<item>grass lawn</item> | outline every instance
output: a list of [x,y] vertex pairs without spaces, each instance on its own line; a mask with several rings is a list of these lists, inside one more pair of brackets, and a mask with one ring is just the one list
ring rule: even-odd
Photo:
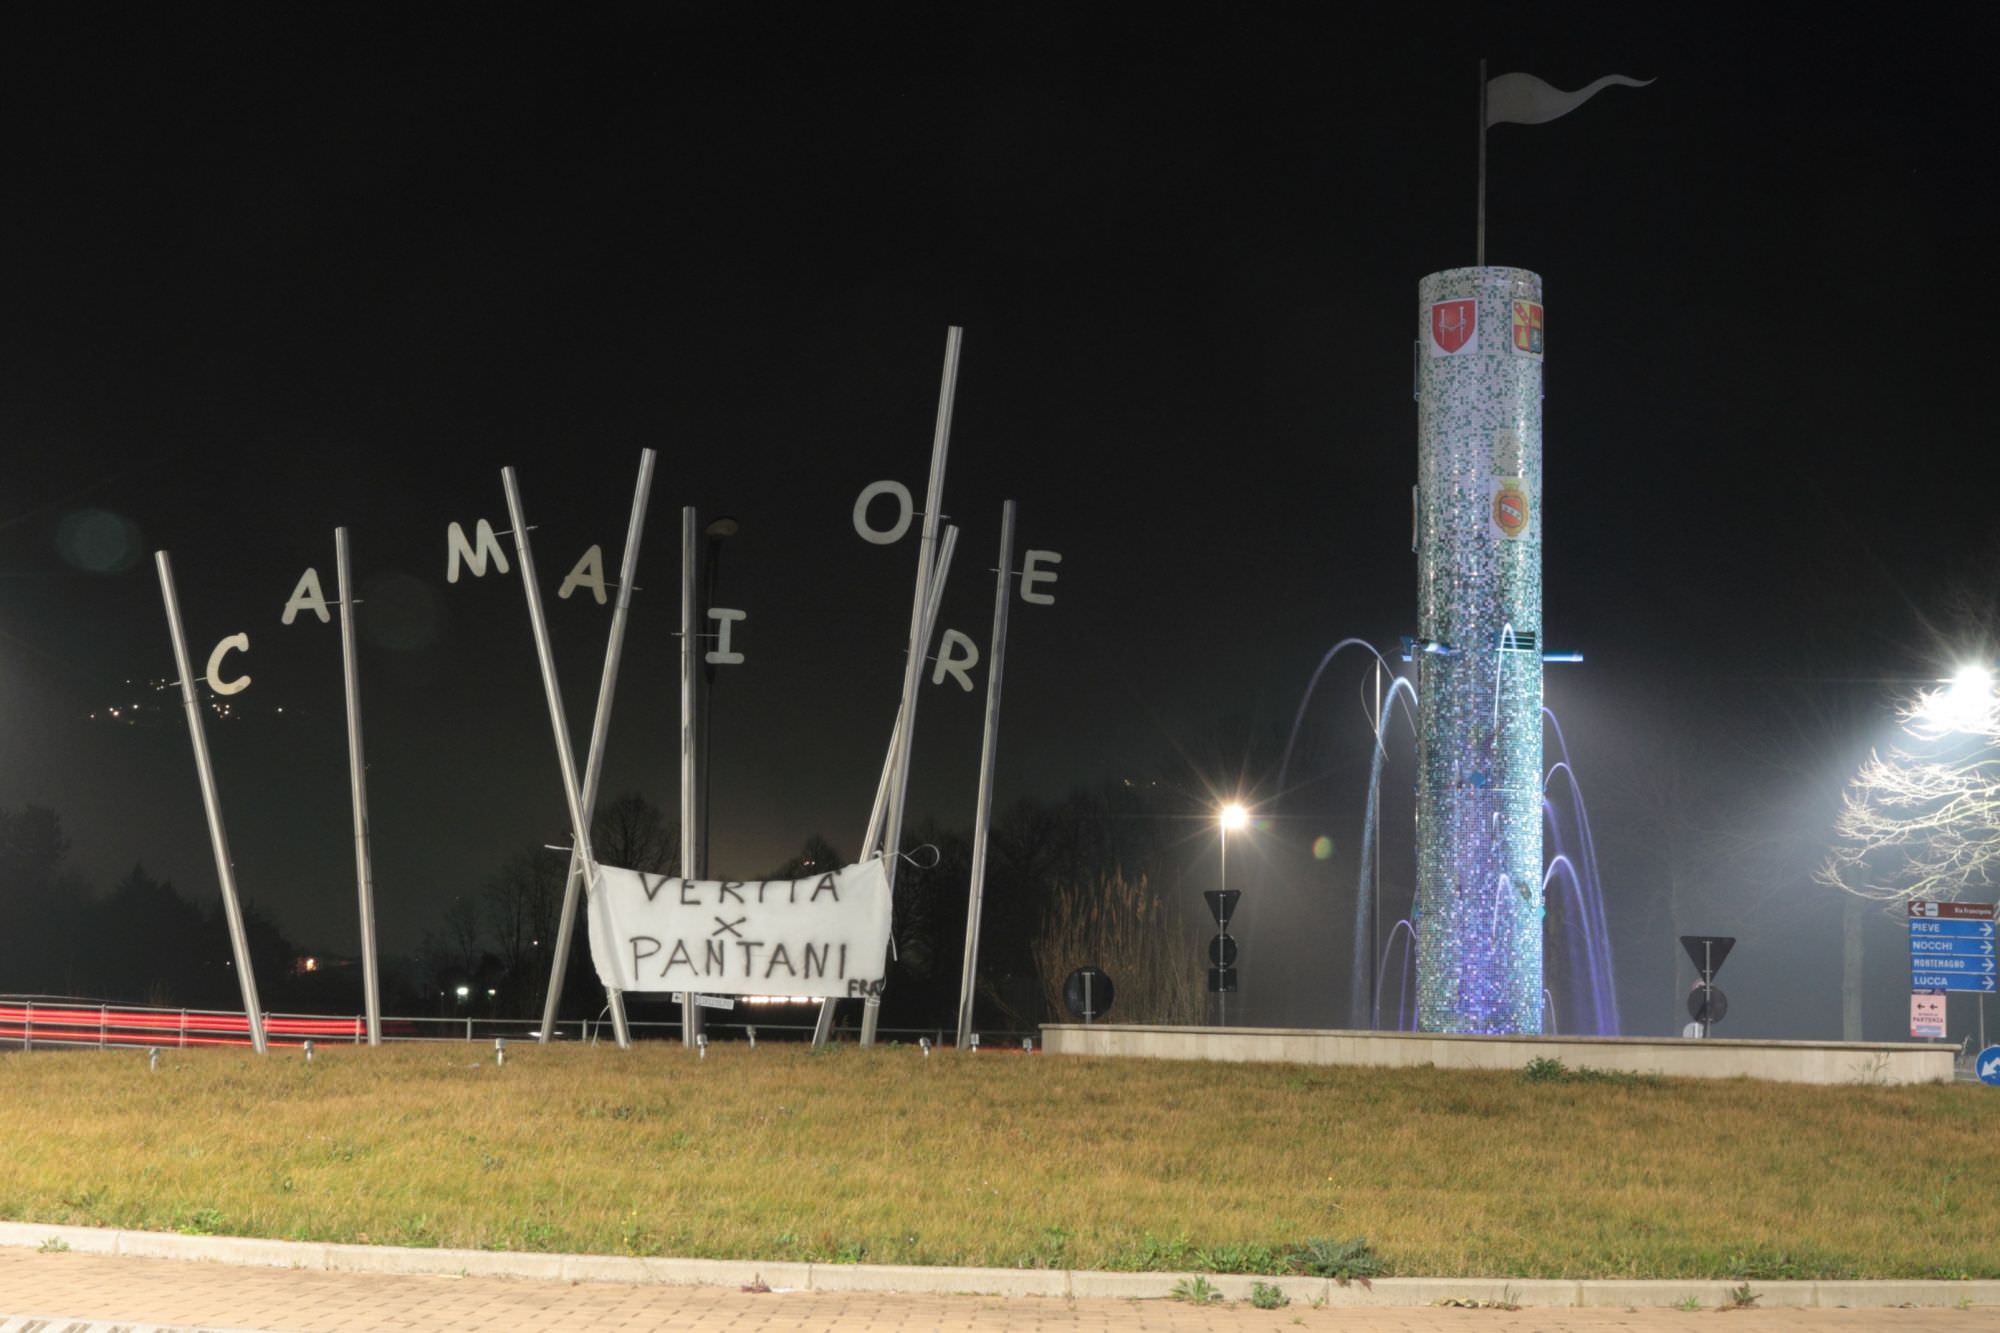
[[705,1060],[665,1043],[635,1049],[511,1046],[503,1069],[479,1046],[322,1047],[310,1065],[297,1054],[164,1050],[153,1074],[142,1051],[0,1054],[0,1217],[17,1220],[345,1242],[760,1259],[1278,1272],[1313,1241],[1366,1241],[1388,1274],[1547,1277],[2000,1277],[2000,1094],[1978,1085],[1812,1087],[1745,1081],[1615,1079],[1532,1082],[1515,1073],[1238,1065],[837,1047],[826,1054],[771,1044],[712,1046]]

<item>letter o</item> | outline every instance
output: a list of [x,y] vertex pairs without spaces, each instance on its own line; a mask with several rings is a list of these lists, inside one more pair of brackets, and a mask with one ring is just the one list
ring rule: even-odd
[[[857,534],[872,544],[887,545],[896,543],[908,532],[914,512],[911,492],[902,483],[891,480],[883,480],[871,483],[862,489],[854,505],[853,522]],[[874,498],[886,494],[896,497],[899,511],[897,520],[893,527],[886,530],[874,528],[868,521],[868,509]]]

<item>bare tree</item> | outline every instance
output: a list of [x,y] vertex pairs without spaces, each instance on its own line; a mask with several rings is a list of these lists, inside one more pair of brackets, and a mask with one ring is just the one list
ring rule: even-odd
[[1912,743],[1872,753],[1849,784],[1835,827],[1840,840],[1818,872],[1819,880],[1864,898],[1893,903],[1923,898],[1950,900],[1991,891],[2000,880],[2000,696],[1990,672],[1969,668],[1949,683],[1921,694],[1901,711],[1902,726]]
[[564,894],[565,855],[539,847],[526,847],[514,853],[486,883],[483,890],[485,924],[512,992],[529,993],[555,938],[557,919]]
[[637,793],[625,793],[597,809],[591,833],[593,854],[600,863],[650,873],[679,874],[680,832],[678,825],[668,823],[660,808]]

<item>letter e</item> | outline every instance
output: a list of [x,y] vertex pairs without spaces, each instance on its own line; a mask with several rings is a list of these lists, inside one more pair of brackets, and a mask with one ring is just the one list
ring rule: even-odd
[[1055,600],[1054,594],[1037,592],[1032,589],[1038,583],[1055,583],[1059,575],[1052,569],[1037,569],[1038,564],[1056,565],[1063,559],[1058,552],[1041,550],[1027,550],[1024,555],[1021,573],[1021,599],[1029,604],[1052,605]]

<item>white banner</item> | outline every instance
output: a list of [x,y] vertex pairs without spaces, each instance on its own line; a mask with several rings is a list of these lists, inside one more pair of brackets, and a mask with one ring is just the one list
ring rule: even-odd
[[840,997],[866,995],[877,989],[885,971],[890,925],[890,899],[884,862],[878,858],[799,881],[692,881],[601,865],[588,905],[591,957],[605,987],[628,992],[692,992]]

